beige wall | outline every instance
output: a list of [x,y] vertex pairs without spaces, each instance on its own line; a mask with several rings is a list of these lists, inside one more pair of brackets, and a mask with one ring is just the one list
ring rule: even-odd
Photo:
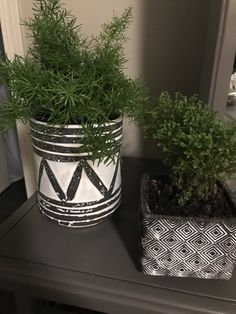
[[[114,0],[63,0],[65,7],[69,9],[73,15],[77,16],[79,24],[83,24],[81,29],[88,35],[98,33],[101,24],[110,20],[113,12],[120,13],[127,7],[132,6],[134,18],[133,22],[128,32],[129,41],[126,46],[126,54],[128,58],[127,69],[127,73],[133,76],[137,76],[141,75],[147,82],[153,94],[157,94],[163,89],[172,91],[179,90],[189,94],[195,92],[199,92],[200,87],[208,24],[210,6],[211,0],[205,0],[203,1],[195,0]],[[32,13],[31,8],[34,0],[18,0],[20,9],[20,15],[22,19],[28,18]],[[25,30],[23,29],[24,46],[27,50],[28,42]]]
[[[63,0],[67,8],[71,10],[72,14],[78,17],[78,23],[82,24],[82,30],[87,34],[96,34],[99,30],[100,25],[109,20],[112,16],[113,12],[120,13],[127,7],[132,6],[134,18],[133,22],[128,32],[129,40],[126,45],[125,50],[128,60],[126,72],[132,76],[140,76],[147,82],[151,95],[155,96],[159,94],[161,90],[177,91],[181,91],[187,94],[199,93],[200,89],[208,24],[210,5],[211,0],[200,1],[196,0],[89,0]],[[135,156],[154,157],[159,155],[155,145],[145,142],[141,138],[140,133],[134,125],[130,124],[126,120],[124,131],[124,155]],[[20,15],[22,19],[28,18],[32,13],[31,9],[33,0],[18,0],[20,11]],[[29,43],[24,27],[22,30],[25,51]]]

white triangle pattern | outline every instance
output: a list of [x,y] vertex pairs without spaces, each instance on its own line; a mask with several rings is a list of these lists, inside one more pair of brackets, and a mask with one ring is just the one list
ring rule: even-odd
[[[101,192],[97,189],[88,177],[86,173],[83,168],[80,182],[74,197],[71,203],[79,203],[99,201],[104,197]],[[68,187],[79,162],[58,162],[46,160],[53,173],[57,181],[65,195],[67,194]],[[116,159],[116,163],[112,163],[107,166],[106,164],[102,163],[99,164],[95,162],[94,164],[90,161],[88,163],[93,170],[104,184],[108,190],[109,189],[114,175],[117,162],[118,164],[118,171],[116,176],[115,181],[114,187],[112,192],[117,190],[121,184],[121,178],[119,161],[120,160]],[[55,200],[60,201],[60,199],[53,187],[44,168],[43,171],[40,184],[39,191],[46,196],[50,198]],[[42,159],[35,155],[37,160],[36,162],[36,166],[38,169],[37,173],[39,172],[40,164]]]

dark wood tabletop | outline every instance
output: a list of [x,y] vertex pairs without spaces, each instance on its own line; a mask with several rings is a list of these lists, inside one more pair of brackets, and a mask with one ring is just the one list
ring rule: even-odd
[[236,273],[229,281],[165,277],[155,277],[142,274],[139,269],[139,253],[140,181],[142,173],[146,172],[150,173],[165,170],[160,161],[129,158],[123,158],[122,163],[122,204],[113,216],[99,225],[84,229],[70,229],[56,225],[42,217],[38,209],[35,195],[30,199],[0,226],[0,288],[7,289],[17,294],[51,300],[112,314],[125,313],[129,314],[168,313],[182,314],[203,313],[236,313]]

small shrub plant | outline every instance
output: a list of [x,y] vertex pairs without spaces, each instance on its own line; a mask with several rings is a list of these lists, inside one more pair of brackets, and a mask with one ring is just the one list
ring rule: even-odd
[[199,200],[206,200],[211,196],[217,192],[217,180],[224,181],[236,173],[236,144],[235,123],[227,123],[218,119],[217,115],[201,102],[197,96],[187,97],[177,92],[173,98],[167,92],[163,92],[160,96],[156,104],[149,104],[143,112],[139,119],[144,128],[146,135],[156,140],[163,153],[164,161],[170,170],[170,175],[172,182],[177,188],[177,195],[179,205],[183,206],[187,204],[199,202]]
[[17,56],[12,61],[2,58],[0,62],[0,82],[7,87],[9,94],[8,100],[0,108],[0,132],[3,132],[13,125],[17,119],[24,123],[28,122],[32,118],[56,125],[82,124],[84,133],[84,151],[91,152],[93,159],[111,159],[115,149],[113,141],[109,134],[104,134],[102,128],[94,130],[93,125],[98,123],[102,125],[120,116],[133,117],[139,105],[145,101],[146,97],[145,89],[139,80],[129,78],[123,71],[126,61],[123,49],[126,38],[125,33],[132,19],[132,8],[127,9],[119,16],[114,16],[111,22],[103,25],[100,34],[95,37],[86,37],[81,32],[81,27],[76,25],[76,18],[62,7],[60,0],[34,0],[34,14],[32,18],[25,22],[32,43],[25,58]]

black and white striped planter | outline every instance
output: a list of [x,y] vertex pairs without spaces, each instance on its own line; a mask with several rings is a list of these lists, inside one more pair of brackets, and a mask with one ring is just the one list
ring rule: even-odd
[[[141,263],[143,273],[150,275],[159,276],[191,277],[207,279],[230,279],[233,271],[236,260],[236,218],[213,218],[183,217],[158,215],[151,212],[146,199],[146,190],[147,182],[151,176],[145,174],[143,177],[141,191],[142,196],[141,241],[142,250]],[[236,210],[228,195],[227,191],[225,191],[225,196],[234,208]],[[150,179],[155,180],[158,176],[153,175]]]
[[[40,211],[44,216],[60,225],[68,227],[86,227],[95,225],[102,221],[116,210],[120,204],[121,196],[120,152],[122,140],[122,119],[116,119],[102,126],[104,131],[109,132],[115,141],[116,151],[114,158],[114,162],[107,163],[95,161],[91,161],[88,153],[81,153],[81,149],[83,144],[83,138],[82,127],[79,125],[70,125],[63,127],[49,124],[35,120],[31,120],[30,124],[38,183],[38,203]],[[99,128],[99,125],[94,125],[94,128]]]

